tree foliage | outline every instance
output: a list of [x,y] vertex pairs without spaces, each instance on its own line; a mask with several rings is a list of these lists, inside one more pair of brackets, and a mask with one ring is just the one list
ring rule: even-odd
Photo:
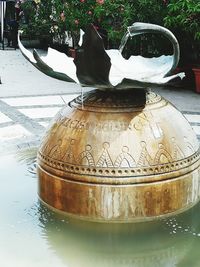
[[195,39],[199,39],[200,41],[200,1],[198,0],[170,0],[170,1],[167,7],[168,11],[166,17],[164,18],[165,26],[168,27],[172,28],[176,30],[180,30],[189,34]]
[[84,30],[89,23],[93,23],[98,30],[103,29],[105,34],[111,44],[115,46],[118,45],[128,26],[137,21],[144,22],[153,23],[161,25],[171,29],[178,38],[183,50],[187,50],[189,49],[195,52],[200,50],[200,0],[47,0],[40,0],[40,2],[37,6],[37,8],[27,7],[25,1],[23,8],[25,9],[29,8],[30,18],[31,24],[22,26],[28,31],[40,35],[46,34],[54,37],[57,35],[62,36],[65,31],[71,32],[75,40],[79,32],[79,28]]

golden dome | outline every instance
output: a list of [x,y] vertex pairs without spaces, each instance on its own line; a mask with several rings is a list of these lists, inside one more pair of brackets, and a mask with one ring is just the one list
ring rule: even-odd
[[52,122],[41,145],[38,155],[39,195],[45,203],[70,215],[89,220],[122,222],[148,220],[164,215],[168,215],[183,211],[196,203],[199,199],[200,155],[199,143],[190,125],[183,115],[172,105],[160,96],[152,92],[146,92],[142,90],[129,90],[112,92],[108,91],[94,90],[75,99],[59,112]]

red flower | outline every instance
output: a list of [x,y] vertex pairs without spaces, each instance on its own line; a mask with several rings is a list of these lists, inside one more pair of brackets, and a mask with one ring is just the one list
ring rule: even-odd
[[99,26],[95,25],[93,25],[94,28],[97,32],[99,30]]
[[74,22],[77,26],[79,24],[79,20],[77,19],[75,19]]
[[65,13],[63,12],[61,12],[60,17],[61,21],[65,21],[66,17],[65,18]]
[[89,15],[92,15],[92,11],[90,9],[88,12]]
[[97,3],[101,5],[104,4],[104,0],[96,0],[96,4]]

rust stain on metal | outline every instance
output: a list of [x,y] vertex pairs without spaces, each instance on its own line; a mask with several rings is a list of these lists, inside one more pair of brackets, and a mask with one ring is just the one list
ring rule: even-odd
[[97,221],[125,222],[130,221],[141,221],[176,213],[184,210],[192,206],[199,200],[200,194],[200,152],[199,143],[189,123],[177,109],[164,99],[154,93],[147,93],[142,99],[139,91],[141,101],[137,101],[138,90],[131,91],[131,98],[127,91],[114,94],[97,90],[85,94],[83,106],[80,97],[76,98],[56,116],[44,138],[38,154],[39,196],[47,204],[68,214],[82,218]]

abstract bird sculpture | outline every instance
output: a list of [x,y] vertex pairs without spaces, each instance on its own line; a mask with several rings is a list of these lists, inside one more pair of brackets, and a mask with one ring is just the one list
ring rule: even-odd
[[[82,45],[77,51],[77,55],[74,61],[71,57],[70,57],[51,48],[49,48],[47,56],[39,56],[35,49],[32,54],[23,47],[19,40],[19,44],[21,51],[28,60],[41,71],[50,76],[66,81],[79,83],[83,86],[90,86],[94,88],[117,89],[123,89],[139,87],[144,88],[151,84],[156,84],[163,85],[178,77],[183,79],[184,73],[172,75],[179,61],[179,46],[177,41],[173,34],[169,30],[157,25],[142,23],[134,23],[128,30],[123,39],[119,49],[105,50],[102,39],[94,27],[90,25],[83,37],[83,41]],[[121,54],[129,36],[139,35],[144,33],[161,33],[165,36],[172,42],[174,54],[173,56],[162,56],[155,58],[145,58],[141,56],[131,56],[127,61]]]
[[[141,23],[134,23],[128,30],[123,39],[119,50],[105,50],[101,38],[93,26],[89,27],[83,36],[82,43],[76,54],[75,60],[50,48],[47,57],[40,57],[36,51],[32,53],[24,48],[19,39],[19,47],[26,58],[36,67],[47,75],[69,82],[76,82],[83,86],[97,88],[73,100],[58,113],[50,125],[39,149],[38,156],[39,194],[42,201],[48,205],[69,215],[88,220],[107,222],[127,222],[149,220],[182,212],[198,202],[200,195],[200,152],[199,143],[194,132],[186,119],[174,106],[160,96],[148,91],[147,87],[152,87],[156,84],[165,85],[184,76],[182,73],[173,75],[179,59],[179,46],[175,37],[170,31],[157,25]],[[154,58],[146,58],[139,56],[132,56],[127,60],[122,57],[122,52],[128,38],[143,33],[161,33],[170,40],[173,46],[173,55]]]

